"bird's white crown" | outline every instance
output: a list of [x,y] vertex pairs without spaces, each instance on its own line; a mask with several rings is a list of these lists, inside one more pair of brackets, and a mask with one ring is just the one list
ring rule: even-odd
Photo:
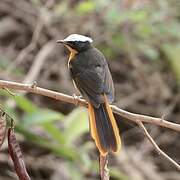
[[84,42],[88,42],[92,43],[94,41],[89,37],[77,34],[72,34],[70,35],[63,40],[66,42],[70,42],[71,41],[72,42],[77,41]]

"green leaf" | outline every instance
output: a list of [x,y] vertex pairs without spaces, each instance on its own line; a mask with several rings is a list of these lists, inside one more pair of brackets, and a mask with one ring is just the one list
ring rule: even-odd
[[138,36],[144,39],[146,39],[150,38],[153,33],[154,33],[155,29],[155,28],[151,23],[145,22],[147,23],[138,23],[135,29],[134,30],[137,35]]
[[[24,111],[28,112],[32,112],[37,111],[38,107],[36,106],[32,103],[31,102],[31,101],[26,98],[22,96],[16,95],[13,96],[9,94],[6,90],[2,90],[2,92],[0,89],[0,95],[2,96],[6,96],[14,99],[18,107],[22,109]],[[17,118],[17,114],[15,110],[11,108],[10,107],[8,104],[4,104],[5,107],[8,114],[9,114],[13,117],[15,118],[13,119],[17,119],[16,116]]]
[[132,21],[135,22],[142,22],[146,20],[147,20],[148,16],[147,18],[147,12],[144,10],[136,10],[134,11],[129,11],[127,14],[127,18]]
[[117,10],[119,9],[113,8],[109,10],[106,15],[106,20],[111,24],[115,24],[115,25],[119,23],[121,19],[120,12]]
[[28,99],[24,96],[21,96],[17,95],[13,97],[15,98],[14,99],[18,107],[20,108],[27,113],[31,113],[36,111],[40,109]]
[[88,132],[89,127],[88,123],[88,119],[87,110],[84,108],[80,107],[71,112],[64,120],[65,126],[65,131],[64,133],[66,137],[66,141],[68,145],[69,144],[73,143],[74,140],[82,135],[83,133]]
[[51,123],[53,122],[46,122],[48,123],[43,123],[42,126],[46,131],[53,139],[54,140],[58,142],[59,144],[63,144],[64,145],[66,141],[66,139],[62,131],[59,129],[53,124]]
[[54,121],[63,119],[64,117],[64,115],[58,112],[46,109],[42,110],[38,109],[40,110],[34,112],[25,114],[23,120],[23,125],[28,126],[34,124],[41,124]]
[[82,14],[90,13],[90,12],[94,11],[96,7],[95,2],[88,0],[90,1],[83,1],[77,5],[75,9],[77,13]]
[[[27,98],[25,96],[21,96],[14,93],[15,95],[11,95],[5,90],[2,91],[0,91],[0,95],[6,96],[14,99],[18,107],[24,111],[28,113],[31,113],[36,111],[40,109]],[[13,93],[14,92],[10,91],[11,92]]]
[[68,159],[69,160],[75,160],[80,157],[75,149],[76,148],[71,148],[61,145],[59,145],[55,144],[47,139],[34,134],[27,129],[22,126],[20,124],[16,125],[15,130],[20,133],[24,135],[24,136],[27,140],[37,144],[50,150],[55,154],[59,156],[61,156]]
[[175,45],[171,45],[165,44],[163,47],[163,51],[164,51],[168,59],[167,59],[177,79],[177,82],[180,86],[180,58],[179,60],[180,56],[180,44]]

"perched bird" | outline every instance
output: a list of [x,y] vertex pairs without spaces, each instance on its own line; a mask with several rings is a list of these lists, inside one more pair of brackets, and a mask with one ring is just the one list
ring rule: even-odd
[[101,52],[92,45],[93,40],[89,37],[77,34],[72,34],[62,40],[56,41],[65,45],[70,52],[68,63],[68,67],[70,70],[71,76],[76,86],[79,90],[82,95],[88,102],[88,108],[90,123],[90,128],[91,134],[99,151],[102,156],[106,156],[110,152],[119,152],[121,145],[121,141],[118,128],[116,122],[109,104],[114,100],[114,87],[110,71],[108,65],[104,56]]

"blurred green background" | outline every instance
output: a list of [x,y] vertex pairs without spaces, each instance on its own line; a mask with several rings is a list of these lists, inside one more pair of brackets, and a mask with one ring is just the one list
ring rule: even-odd
[[[114,104],[129,111],[141,114],[160,117],[164,116],[173,122],[180,123],[180,95],[179,91],[180,83],[180,0],[174,0],[90,0],[86,1],[76,0],[59,1],[55,0],[0,0],[0,79],[8,80],[32,84],[36,81],[39,86],[71,95],[77,93],[72,84],[67,67],[68,53],[65,48],[56,43],[56,40],[64,38],[70,34],[76,33],[90,36],[94,41],[94,45],[103,52],[110,66],[115,86],[116,98]],[[75,106],[44,97],[22,92],[15,92],[14,96],[4,90],[0,90],[0,105],[16,120],[16,133],[22,149],[29,174],[35,180],[91,180],[99,179],[98,172],[98,152],[90,136],[87,111],[85,108]],[[123,145],[121,153],[117,155],[111,155],[109,161],[111,179],[120,180],[179,180],[179,174],[169,163],[158,155],[136,125],[116,115],[122,138]],[[170,130],[148,125],[147,129],[160,147],[175,160],[180,163],[180,145],[179,141],[180,135]],[[7,142],[5,142],[0,153],[0,179],[6,180],[17,179],[7,152]]]

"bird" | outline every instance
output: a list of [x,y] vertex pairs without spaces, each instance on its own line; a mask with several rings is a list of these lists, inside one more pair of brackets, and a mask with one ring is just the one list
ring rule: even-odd
[[83,97],[88,103],[88,111],[89,117],[90,131],[92,138],[93,138],[101,156],[105,156],[110,153],[119,153],[121,146],[121,140],[118,127],[112,111],[110,105],[114,100],[114,86],[111,74],[105,56],[98,49],[93,46],[93,40],[89,37],[83,35],[77,34],[72,34],[61,40],[57,40],[57,42],[62,44],[69,50],[68,69],[69,67],[71,77],[76,87],[80,92]]

